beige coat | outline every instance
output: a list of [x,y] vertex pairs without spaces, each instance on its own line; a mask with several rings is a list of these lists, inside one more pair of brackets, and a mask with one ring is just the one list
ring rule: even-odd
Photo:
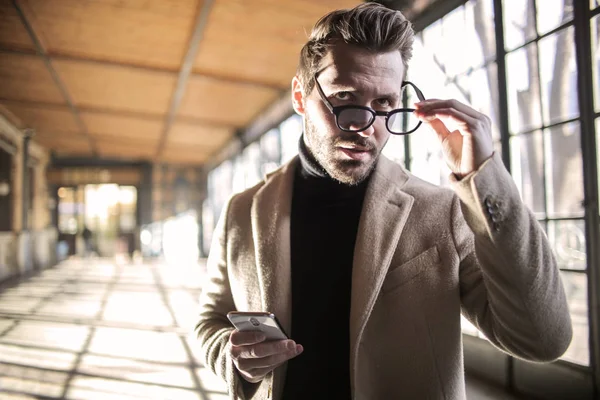
[[[460,181],[453,180],[454,191],[437,187],[415,177],[382,155],[367,189],[355,249],[352,276],[350,324],[350,362],[351,384],[354,399],[465,399],[465,392],[460,318],[461,312],[500,349],[520,358],[539,361],[551,361],[563,354],[570,342],[572,333],[569,313],[558,269],[545,235],[532,215],[521,202],[517,188],[496,154],[476,172]],[[232,398],[280,399],[285,378],[285,365],[278,368],[258,384],[248,384],[239,377],[229,355],[228,339],[232,328],[225,315],[231,310],[274,312],[290,336],[294,337],[291,321],[290,218],[294,170],[298,160],[294,159],[253,188],[232,197],[225,207],[215,232],[208,264],[208,279],[203,289],[200,314],[196,330],[205,364],[227,382]],[[323,340],[335,340],[335,335],[323,330]]]

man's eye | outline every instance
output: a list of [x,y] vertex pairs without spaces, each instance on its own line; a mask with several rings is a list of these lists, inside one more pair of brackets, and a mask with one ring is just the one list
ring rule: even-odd
[[391,107],[391,101],[388,99],[379,99],[377,100],[376,101],[378,106],[385,107]]
[[346,101],[350,100],[351,99],[351,95],[350,92],[344,91],[340,92],[338,92],[334,94],[334,96],[337,100]]

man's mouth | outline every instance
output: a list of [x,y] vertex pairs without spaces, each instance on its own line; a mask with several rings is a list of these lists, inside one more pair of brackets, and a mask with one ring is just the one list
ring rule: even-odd
[[361,146],[354,146],[344,145],[337,148],[347,157],[353,160],[362,161],[367,161],[370,157],[371,153],[371,149],[367,147]]

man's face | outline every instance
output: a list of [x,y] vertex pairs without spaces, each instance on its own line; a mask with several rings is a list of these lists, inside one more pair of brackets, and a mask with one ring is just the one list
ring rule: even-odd
[[[355,46],[338,42],[322,60],[320,73],[317,78],[325,94],[333,106],[350,105],[366,106],[375,110],[388,111],[400,106],[400,92],[404,71],[401,56],[398,51],[383,53],[373,53]],[[355,185],[366,179],[375,166],[379,156],[390,135],[385,125],[385,117],[377,117],[369,128],[361,132],[346,132],[339,129],[336,124],[335,117],[324,104],[316,88],[312,92],[303,98],[303,108],[305,136],[305,143],[316,159],[332,178],[346,184]]]

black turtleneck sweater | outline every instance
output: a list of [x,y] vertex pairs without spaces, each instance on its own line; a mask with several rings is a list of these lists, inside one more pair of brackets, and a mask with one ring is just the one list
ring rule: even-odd
[[356,186],[348,186],[333,180],[310,154],[301,137],[299,153],[300,162],[295,173],[291,217],[292,326],[291,338],[304,347],[304,353],[289,361],[283,399],[351,399],[349,358],[350,354],[349,327],[351,282],[354,248],[364,196],[368,179]]

